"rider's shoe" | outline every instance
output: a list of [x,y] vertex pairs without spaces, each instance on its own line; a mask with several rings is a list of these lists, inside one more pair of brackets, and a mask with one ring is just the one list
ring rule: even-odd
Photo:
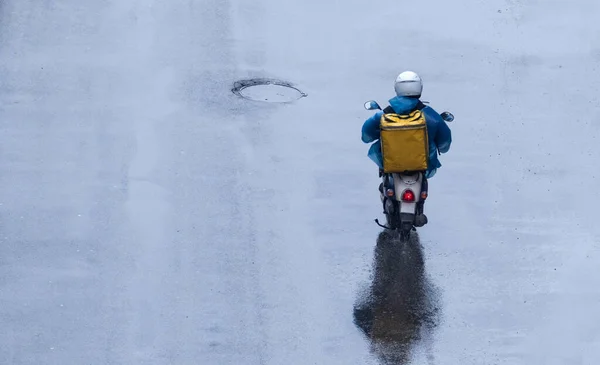
[[415,218],[415,224],[413,224],[417,227],[422,227],[428,223],[428,221],[427,217],[423,212],[422,214],[416,215]]

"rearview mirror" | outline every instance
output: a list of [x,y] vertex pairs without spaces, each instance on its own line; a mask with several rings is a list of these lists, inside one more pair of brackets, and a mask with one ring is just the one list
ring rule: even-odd
[[370,101],[365,102],[364,107],[365,109],[370,110],[374,110],[378,109],[381,110],[381,108],[378,103],[372,100]]
[[442,118],[447,122],[452,122],[454,119],[454,115],[452,113],[448,112],[443,112],[441,115]]

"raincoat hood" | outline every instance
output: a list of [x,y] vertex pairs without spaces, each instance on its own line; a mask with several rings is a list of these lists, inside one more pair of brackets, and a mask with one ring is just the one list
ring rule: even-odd
[[397,96],[389,100],[390,105],[396,113],[401,114],[406,114],[414,110],[420,102],[418,98],[414,98]]

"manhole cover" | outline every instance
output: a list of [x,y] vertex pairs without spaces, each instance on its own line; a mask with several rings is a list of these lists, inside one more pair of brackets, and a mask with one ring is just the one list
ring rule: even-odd
[[278,80],[266,79],[252,79],[237,81],[234,85],[234,89],[232,90],[235,94],[247,99],[257,101],[277,103],[284,103],[294,101],[306,96],[306,94],[297,88],[286,82]]

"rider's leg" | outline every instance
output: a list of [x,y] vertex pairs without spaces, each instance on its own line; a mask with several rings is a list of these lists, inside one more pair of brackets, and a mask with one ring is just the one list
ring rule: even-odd
[[417,206],[417,214],[415,218],[415,226],[421,227],[428,223],[427,217],[424,213],[424,206],[426,199],[428,196],[428,182],[427,178],[423,175],[423,179],[421,189],[421,193],[420,200]]

